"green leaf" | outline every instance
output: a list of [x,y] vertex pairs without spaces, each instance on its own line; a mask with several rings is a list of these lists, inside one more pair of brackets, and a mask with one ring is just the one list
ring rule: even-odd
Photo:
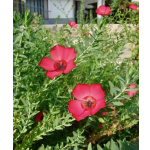
[[85,46],[88,47],[89,45],[89,39],[88,35],[85,35]]
[[90,142],[88,145],[88,150],[92,150],[92,146]]
[[129,143],[129,147],[133,148],[131,149],[134,150],[139,150],[139,147],[136,146],[131,143]]
[[125,86],[124,82],[120,80],[121,86],[121,90],[124,90]]
[[28,40],[29,38],[29,34],[25,31],[24,30],[24,35],[25,35]]
[[26,25],[29,25],[33,19],[35,17],[33,15],[27,20]]
[[73,150],[78,150],[78,147],[76,143],[75,146]]
[[136,69],[133,67],[131,67],[129,71],[129,75],[130,74]]
[[119,150],[119,149],[116,143],[111,139],[110,149],[113,150]]
[[130,101],[130,96],[128,95],[123,95],[122,98],[129,99]]
[[102,118],[98,118],[99,122],[104,123],[105,122]]
[[97,143],[97,150],[103,150],[101,147],[101,145],[100,147]]
[[20,55],[22,54],[18,55],[18,56],[24,58],[28,58],[24,55]]
[[88,118],[92,121],[95,121],[96,123],[96,119],[92,116],[91,116]]
[[125,80],[118,75],[117,74],[118,79],[124,82],[125,84]]
[[115,93],[116,96],[116,91],[114,85],[110,80],[109,82],[110,88],[110,92],[113,97],[114,93]]
[[126,69],[126,82],[128,83],[130,79],[130,77]]
[[123,106],[124,104],[120,102],[113,102],[112,101],[113,105],[118,106]]
[[117,87],[115,87],[116,90],[120,92],[122,92],[120,91],[122,90]]
[[25,15],[25,16],[24,20],[25,18],[24,23],[27,24],[27,21],[30,14],[30,10],[26,10]]
[[79,46],[79,45],[76,44],[76,50],[78,51],[79,55],[82,54],[82,50]]
[[110,141],[108,141],[105,145],[109,150],[110,147]]
[[133,88],[135,89],[127,89],[124,91],[138,91],[138,88]]
[[122,144],[121,149],[125,150],[129,150],[129,147],[125,139]]
[[35,46],[35,44],[31,42],[27,41],[25,41],[25,44],[27,44],[31,46],[31,47],[34,46]]
[[59,126],[58,125],[58,123],[59,121],[57,117],[54,122],[53,127]]
[[13,44],[15,44],[20,41],[20,40],[22,36],[21,32],[15,39]]

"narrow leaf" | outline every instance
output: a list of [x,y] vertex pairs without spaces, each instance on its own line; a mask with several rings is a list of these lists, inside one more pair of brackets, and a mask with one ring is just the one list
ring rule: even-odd
[[15,44],[20,41],[20,40],[22,36],[21,32],[15,39],[13,44]]
[[101,147],[101,145],[100,147],[97,143],[97,150],[103,150]]
[[119,150],[119,149],[116,143],[111,139],[110,149],[113,150]]
[[118,106],[123,106],[124,104],[120,102],[113,102],[112,101],[113,105]]
[[88,145],[88,150],[92,150],[92,146],[90,142]]

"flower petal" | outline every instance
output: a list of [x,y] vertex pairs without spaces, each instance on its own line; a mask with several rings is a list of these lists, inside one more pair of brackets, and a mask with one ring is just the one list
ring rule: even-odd
[[49,58],[47,57],[43,57],[45,58],[42,58],[39,64],[39,66],[43,67],[45,70],[49,70],[50,71],[54,70],[54,64],[55,62]]
[[74,27],[72,28],[77,28],[79,26],[76,24],[72,26]]
[[134,83],[130,84],[130,88],[132,89],[136,88],[136,84],[132,84]]
[[90,95],[88,95],[93,97],[97,100],[103,99],[105,95],[104,91],[102,90],[104,89],[102,89],[100,84],[91,84],[90,89]]
[[93,115],[99,111],[100,109],[105,107],[105,99],[100,99],[102,100],[98,100],[95,107],[91,110],[91,115]]
[[105,116],[105,115],[109,115],[108,112],[102,112],[102,115]]
[[103,12],[104,14],[106,10],[106,6],[105,5],[101,5],[98,9],[100,10],[98,11],[102,14]]
[[76,99],[80,99],[81,100],[87,96],[89,96],[90,92],[90,86],[87,84],[80,84],[76,85],[72,93],[72,94]]
[[41,119],[40,115],[36,115],[35,118],[36,121],[39,122],[41,121]]
[[110,7],[106,7],[105,14],[108,15],[110,14]]
[[66,68],[63,72],[64,73],[69,73],[72,69],[76,67],[75,63],[74,65],[74,60],[73,59],[71,60],[67,63],[67,67]]
[[46,76],[47,76],[52,80],[54,77],[63,73],[63,71],[48,71],[47,73],[46,71]]
[[79,100],[70,100],[68,104],[69,108],[68,106],[68,111],[73,114],[77,115],[81,115],[84,111],[83,107],[81,106],[81,102],[83,101]]
[[66,61],[66,62],[70,61],[70,60],[75,58],[76,57],[76,53],[74,49],[75,48],[66,47],[68,48],[65,48],[62,55],[62,59]]
[[101,128],[103,128],[103,123],[102,123],[98,126]]
[[89,111],[84,111],[81,115],[77,116],[79,115],[72,114],[73,117],[78,121],[79,121],[84,118],[90,115],[91,110],[87,110]]
[[58,60],[62,60],[62,56],[63,52],[65,49],[65,47],[61,46],[59,44],[55,46],[50,50],[51,57],[52,57],[54,61]]
[[39,113],[39,116],[42,117],[44,116],[43,113],[42,109]]
[[98,10],[100,9],[96,9],[95,12],[99,15],[101,15],[100,11]]
[[126,93],[131,97],[133,97],[135,93],[136,95],[137,91],[125,91],[125,93]]
[[71,21],[69,21],[68,24],[71,25]]
[[129,4],[129,8],[133,10],[136,10],[137,9],[137,5],[133,4]]

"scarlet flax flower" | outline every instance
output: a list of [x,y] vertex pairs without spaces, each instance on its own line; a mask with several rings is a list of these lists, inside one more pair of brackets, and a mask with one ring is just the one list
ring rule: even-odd
[[133,10],[136,10],[137,9],[137,5],[133,4],[129,4],[129,8]]
[[123,99],[119,101],[124,102],[127,100]]
[[104,97],[105,95],[103,90],[102,89],[100,84],[90,84],[92,85],[84,84],[79,84],[77,85],[76,85],[72,93],[73,95],[77,100],[70,100],[68,104],[68,110],[77,121],[79,121],[83,118],[87,117],[87,116],[96,114],[100,109],[105,107],[105,101]]
[[115,111],[116,111],[116,108],[114,107],[111,108]]
[[46,76],[47,76],[51,79],[55,78],[54,77],[63,73],[67,74],[68,73],[74,68],[77,66],[74,63],[74,58],[76,57],[76,53],[74,49],[74,48],[65,47],[58,45],[54,46],[50,51],[50,52],[52,59],[51,59],[47,57],[42,58],[39,64],[39,66],[43,67],[46,71],[47,69]]
[[111,106],[108,106],[108,108],[110,108],[114,110],[115,112],[116,110],[116,108]]
[[135,30],[139,31],[139,26],[137,26]]
[[43,115],[44,117],[42,109],[35,117],[35,119],[37,122],[41,122],[43,119]]
[[106,7],[105,5],[101,5],[97,10],[96,8],[96,13],[99,15],[104,16],[108,15],[112,12],[111,11],[110,7]]
[[75,23],[77,22],[69,21],[68,25],[69,24],[72,28],[77,28],[79,26]]
[[98,126],[101,128],[103,128],[103,123],[102,123]]
[[[138,91],[124,91],[131,97],[133,97],[137,92]],[[134,84],[130,84],[129,88],[131,89],[135,89],[136,87],[136,85]]]
[[89,35],[89,32],[85,32],[84,35]]
[[133,116],[132,117],[132,118],[136,118],[136,115],[135,115]]
[[103,116],[108,115],[108,112],[102,112],[102,114]]

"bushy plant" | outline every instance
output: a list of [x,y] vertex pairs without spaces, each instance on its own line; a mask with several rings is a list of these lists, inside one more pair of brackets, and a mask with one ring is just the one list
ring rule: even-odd
[[[138,37],[137,22],[135,21],[133,25],[128,25],[123,20],[116,30],[112,32],[112,26],[110,25],[113,17],[105,16],[96,24],[89,23],[87,27],[82,21],[82,24],[75,28],[71,27],[65,23],[59,31],[57,27],[52,31],[49,29],[42,29],[40,22],[31,26],[35,16],[31,16],[32,18],[25,17],[25,22],[20,21],[21,17],[15,14],[14,19],[15,20],[13,33],[14,37],[13,48],[13,111],[13,135],[14,149],[18,150],[29,149],[36,149],[40,150],[51,149],[59,150],[68,149],[82,149],[95,150],[110,149],[114,150],[121,149],[138,149],[134,139],[138,137],[138,127],[139,113],[138,100],[139,102],[138,89],[139,84],[138,77]],[[132,57],[121,60],[119,55],[123,54],[124,47],[128,42],[131,45]],[[103,108],[101,105],[95,97],[101,97],[103,104]],[[85,109],[83,113],[76,116],[75,113],[79,113],[80,109]],[[86,92],[85,88],[90,89],[93,96],[91,96],[90,92]],[[84,94],[87,96],[82,99],[78,99]],[[91,114],[84,116],[81,115],[88,112]],[[74,101],[81,101],[81,105],[78,104]],[[27,11],[25,16],[29,16],[29,11]],[[82,88],[76,89],[80,86],[85,86]],[[77,34],[73,35],[74,30]],[[95,109],[95,113],[91,112]],[[74,105],[70,103],[75,102]],[[60,58],[58,61],[56,58]]]

